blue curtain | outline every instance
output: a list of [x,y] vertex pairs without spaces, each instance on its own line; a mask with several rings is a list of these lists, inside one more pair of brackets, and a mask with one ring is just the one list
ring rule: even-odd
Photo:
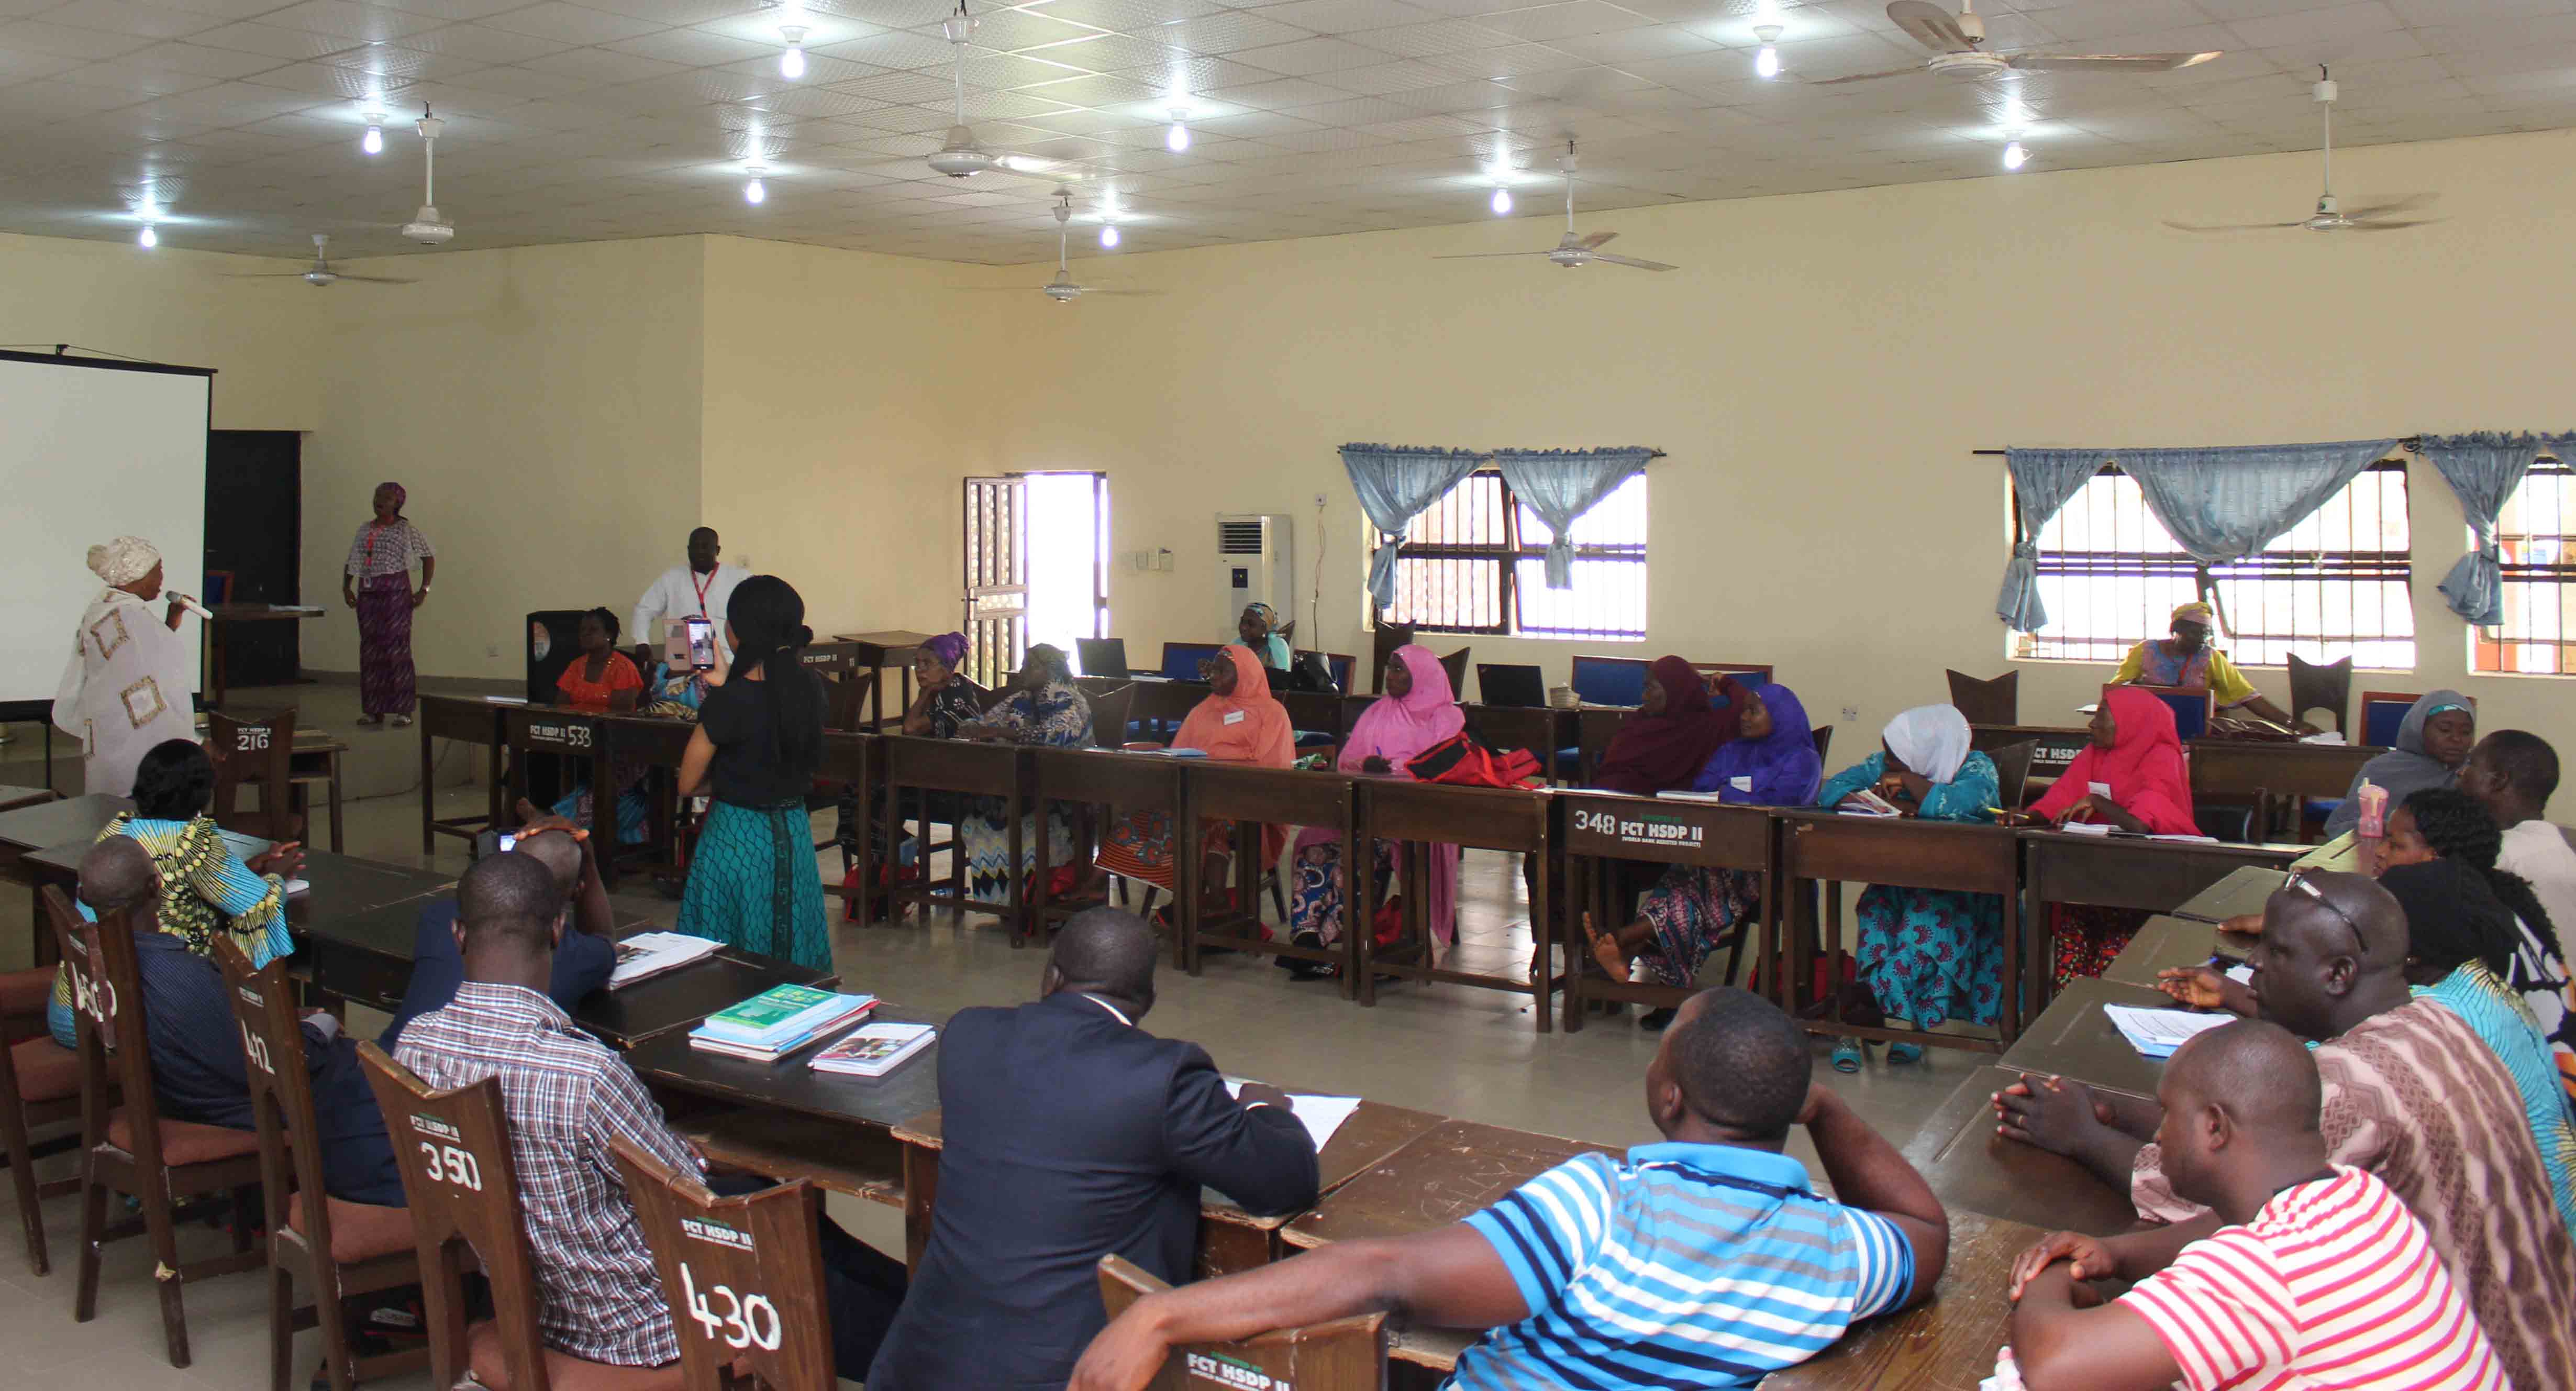
[[2387,439],[2293,445],[2109,451],[2111,459],[2139,482],[2148,508],[2185,551],[2201,562],[2206,589],[2206,566],[2234,561],[2263,548],[2321,507],[2369,465],[2388,454],[2398,441]]
[[2501,623],[2501,553],[2494,530],[2501,509],[2544,448],[2560,448],[2560,438],[2480,432],[2450,436],[2422,436],[2412,449],[2433,464],[2457,496],[2475,539],[2475,547],[2452,567],[2438,587],[2452,612],[2474,625]]
[[2022,533],[2012,548],[1995,611],[2015,632],[2037,632],[2049,621],[2036,584],[2037,539],[2042,529],[2109,458],[2105,451],[2086,449],[2008,449],[2007,465],[2019,504]]
[[1539,451],[1500,450],[1493,456],[1508,488],[1550,528],[1552,536],[1544,558],[1546,588],[1558,590],[1570,588],[1574,545],[1569,533],[1575,521],[1644,467],[1659,452],[1645,447],[1591,450]]
[[1396,568],[1401,538],[1410,521],[1486,461],[1487,456],[1472,451],[1393,447],[1371,444],[1345,444],[1339,452],[1365,515],[1381,534],[1381,545],[1373,552],[1368,587],[1376,608],[1383,610],[1394,602]]

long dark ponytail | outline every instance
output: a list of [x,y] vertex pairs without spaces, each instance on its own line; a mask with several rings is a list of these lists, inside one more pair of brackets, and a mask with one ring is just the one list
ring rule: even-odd
[[812,768],[820,762],[824,709],[819,680],[798,660],[801,649],[813,642],[813,631],[804,624],[805,606],[798,591],[778,576],[762,574],[742,581],[729,598],[726,617],[737,641],[733,679],[742,679],[755,669],[763,672],[762,686],[771,717],[772,747],[766,752],[777,765],[791,769]]
[[2485,879],[2499,901],[2531,930],[2552,957],[2564,961],[2558,932],[2528,880],[2498,866],[2503,834],[2490,813],[2471,794],[2450,788],[2427,788],[2411,794],[2402,805],[2415,819],[2419,832],[2437,855],[2461,860]]

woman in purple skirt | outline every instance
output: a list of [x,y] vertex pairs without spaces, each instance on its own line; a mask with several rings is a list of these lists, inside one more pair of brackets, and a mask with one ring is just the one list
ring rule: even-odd
[[[401,513],[408,494],[400,484],[388,481],[379,485],[373,499],[374,516],[356,532],[344,571],[343,601],[357,611],[360,639],[361,725],[376,726],[390,716],[395,727],[411,724],[416,700],[410,637],[412,611],[426,599],[435,571],[435,552],[428,538]],[[418,589],[412,588],[410,570],[416,559],[421,569]]]

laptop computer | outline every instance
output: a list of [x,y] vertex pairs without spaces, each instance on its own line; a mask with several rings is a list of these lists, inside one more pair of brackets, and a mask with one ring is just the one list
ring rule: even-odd
[[1130,674],[1123,638],[1094,638],[1075,640],[1077,661],[1082,675],[1127,678]]
[[1494,706],[1529,708],[1544,707],[1547,702],[1542,669],[1536,665],[1502,664],[1478,664],[1476,668],[1481,703]]

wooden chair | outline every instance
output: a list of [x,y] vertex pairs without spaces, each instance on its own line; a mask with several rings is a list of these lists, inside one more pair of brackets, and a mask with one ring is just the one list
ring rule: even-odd
[[[1192,1391],[1205,1386],[1294,1386],[1297,1391],[1379,1391],[1387,1380],[1386,1314],[1380,1312],[1262,1334],[1236,1342],[1175,1345],[1146,1387],[1151,1391]],[[1170,1286],[1122,1257],[1110,1255],[1099,1259],[1100,1290],[1108,1317],[1114,1320],[1140,1299]],[[1224,1375],[1196,1370],[1201,1364],[1224,1368]]]
[[1463,700],[1465,676],[1472,651],[1472,646],[1461,648],[1438,659],[1449,680],[1453,698]]
[[1953,669],[1946,669],[1946,674],[1952,705],[1964,715],[1970,724],[2012,725],[2018,722],[2018,671],[2011,671],[1990,679],[1978,679]]
[[1093,725],[1093,743],[1096,748],[1119,749],[1127,740],[1131,714],[1136,699],[1136,686],[1131,683],[1109,692],[1089,699]]
[[2332,728],[2338,732],[2346,732],[2354,660],[2349,656],[2332,663],[2310,663],[2293,654],[2287,654],[2290,691],[2290,715],[2295,722],[2312,709],[2323,709],[2331,716]]
[[1735,677],[1741,685],[1756,689],[1769,685],[1774,679],[1774,664],[1764,663],[1691,662],[1691,667],[1700,673],[1714,696],[1719,678],[1729,676]]
[[[327,1196],[320,1136],[299,1018],[282,961],[256,970],[234,941],[218,937],[214,952],[243,1041],[247,1081],[256,1124],[271,1279],[271,1366],[274,1391],[291,1391],[294,1333],[317,1326],[323,1335],[323,1369],[334,1391],[350,1391],[356,1381],[426,1366],[425,1348],[356,1359],[343,1315],[344,1299],[417,1284],[419,1277],[410,1213],[404,1208],[353,1203]],[[299,1277],[313,1293],[313,1304],[299,1309],[293,1299]]]
[[[588,1362],[543,1345],[534,1258],[522,1215],[510,1129],[497,1076],[447,1092],[435,1091],[369,1040],[359,1042],[360,1057],[395,1140],[412,1221],[424,1299],[433,1387],[453,1387],[468,1374],[487,1391],[548,1391],[560,1381],[591,1391],[685,1391],[682,1361],[651,1369]],[[463,1277],[477,1258],[488,1278],[496,1318],[469,1326]]]
[[30,1268],[36,1276],[47,1275],[51,1266],[40,1200],[79,1191],[77,1177],[39,1182],[33,1171],[34,1161],[77,1145],[77,1134],[35,1142],[33,1132],[80,1119],[79,1054],[54,1042],[44,1019],[57,972],[51,966],[0,974],[0,1151],[4,1149],[26,1238]]
[[[219,827],[280,842],[296,839],[298,821],[293,812],[293,748],[298,711],[290,708],[258,721],[237,720],[218,711],[208,711],[208,746],[216,771],[212,815]],[[237,808],[240,792],[245,786],[258,788],[261,809],[257,813],[242,814]]]
[[2028,775],[2039,743],[2035,739],[2022,741],[1991,750],[1989,756],[1996,765],[1998,776],[1998,805],[2007,810],[2018,810],[2023,807]]
[[[159,1115],[149,1054],[146,1008],[135,956],[132,910],[119,910],[95,925],[83,920],[57,885],[41,890],[76,1000],[82,1116],[82,1234],[74,1312],[77,1323],[94,1320],[103,1252],[107,1242],[147,1234],[152,1245],[167,1348],[173,1366],[191,1365],[182,1289],[188,1282],[259,1269],[267,1258],[253,1249],[248,1218],[250,1191],[261,1179],[258,1137],[252,1132],[164,1119]],[[193,1263],[181,1261],[177,1226],[188,1201],[229,1194],[234,1204],[234,1253]],[[111,1197],[130,1196],[140,1205],[140,1215],[108,1223]],[[111,1110],[111,1079],[123,1102]]]
[[1811,738],[1820,761],[1829,759],[1829,752],[1836,726],[1831,723],[1811,726]]
[[1329,677],[1338,692],[1348,694],[1352,692],[1356,659],[1350,654],[1333,653],[1299,649],[1292,652],[1292,661],[1301,660],[1307,656],[1321,656],[1325,661]]
[[822,1207],[820,1191],[801,1178],[745,1196],[717,1199],[692,1176],[677,1173],[623,1135],[609,1142],[653,1256],[680,1344],[684,1384],[693,1391],[804,1391],[835,1386],[835,1361],[818,1230]]
[[843,732],[876,732],[869,729],[867,712],[878,674],[875,670],[861,670],[842,676],[825,678],[828,705],[826,719],[826,728]]

